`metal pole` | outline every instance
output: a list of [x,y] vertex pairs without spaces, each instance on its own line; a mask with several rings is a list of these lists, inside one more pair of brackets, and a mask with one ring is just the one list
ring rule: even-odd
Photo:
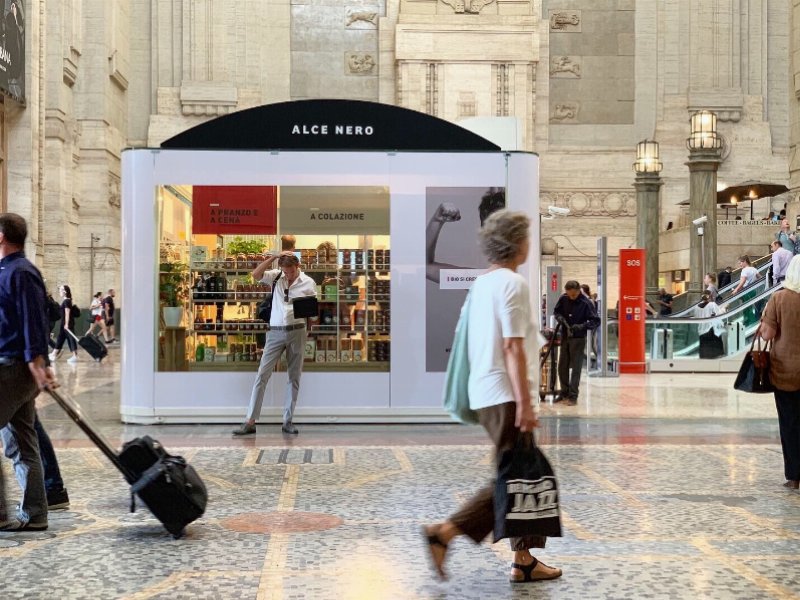
[[92,301],[94,296],[94,281],[95,249],[94,245],[96,241],[99,241],[99,236],[95,236],[92,232],[90,235],[90,286],[89,293],[90,291],[89,305]]
[[702,278],[701,279],[701,292],[704,291],[702,287],[703,277],[704,279],[706,271],[705,254],[705,237],[704,233],[700,233],[701,241],[701,261],[703,270],[701,274]]

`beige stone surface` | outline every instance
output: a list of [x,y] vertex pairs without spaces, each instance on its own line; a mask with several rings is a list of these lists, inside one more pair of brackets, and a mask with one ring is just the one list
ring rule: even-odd
[[[87,298],[90,234],[99,236],[95,288],[120,287],[120,151],[127,146],[154,145],[210,118],[265,103],[318,96],[373,100],[421,110],[454,121],[467,117],[515,116],[522,125],[522,149],[540,153],[542,200],[571,206],[569,220],[543,224],[545,235],[562,235],[559,258],[580,279],[593,280],[596,236],[607,233],[614,248],[629,246],[636,235],[632,164],[637,141],[652,138],[661,144],[661,274],[688,268],[688,213],[680,204],[690,196],[686,145],[691,111],[703,108],[716,110],[725,146],[717,180],[723,186],[753,179],[789,184],[788,214],[794,225],[799,209],[800,172],[797,145],[800,134],[800,0],[736,3],[713,0],[635,2],[631,0],[240,0],[59,0],[26,0],[27,101],[24,107],[6,98],[5,107],[8,142],[8,206],[32,221],[30,250],[52,282],[68,281]],[[719,228],[718,262],[728,262],[742,251],[758,253],[765,243],[763,229]],[[670,220],[676,230],[663,233]]]

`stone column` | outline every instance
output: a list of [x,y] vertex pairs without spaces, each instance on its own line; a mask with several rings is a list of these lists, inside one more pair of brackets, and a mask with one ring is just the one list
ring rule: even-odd
[[703,226],[704,236],[697,235],[697,226],[691,224],[690,243],[690,280],[688,288],[691,301],[699,300],[703,289],[703,277],[706,272],[717,270],[717,224],[716,214],[717,172],[721,159],[721,149],[690,149],[688,165],[690,173],[690,212],[689,217],[692,222],[706,214],[708,220]]
[[636,222],[637,226],[636,247],[645,249],[646,262],[645,268],[646,297],[651,298],[657,295],[658,289],[659,261],[659,233],[660,209],[659,194],[663,182],[657,173],[637,173],[634,185],[636,190],[637,208]]

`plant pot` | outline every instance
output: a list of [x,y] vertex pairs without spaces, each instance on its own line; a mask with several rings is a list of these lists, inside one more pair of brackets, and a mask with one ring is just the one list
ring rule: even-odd
[[183,319],[184,311],[183,307],[163,307],[163,316],[166,327],[180,327]]

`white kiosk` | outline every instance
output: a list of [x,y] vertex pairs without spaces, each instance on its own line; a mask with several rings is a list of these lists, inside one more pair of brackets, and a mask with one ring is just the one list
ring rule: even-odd
[[[449,122],[398,107],[358,101],[312,100],[263,106],[221,117],[186,131],[154,149],[133,149],[123,152],[123,327],[121,419],[131,423],[239,422],[243,419],[268,326],[255,318],[256,308],[267,289],[249,276],[263,249],[278,249],[282,233],[297,237],[296,251],[305,272],[315,279],[320,301],[320,316],[309,320],[304,367],[295,422],[433,422],[450,420],[440,407],[443,375],[458,313],[471,280],[485,268],[476,235],[483,219],[502,205],[532,215],[532,253],[523,273],[531,283],[534,314],[538,314],[538,157],[531,153],[506,153],[487,140]],[[261,421],[279,423],[287,376],[280,366],[267,387]]]

